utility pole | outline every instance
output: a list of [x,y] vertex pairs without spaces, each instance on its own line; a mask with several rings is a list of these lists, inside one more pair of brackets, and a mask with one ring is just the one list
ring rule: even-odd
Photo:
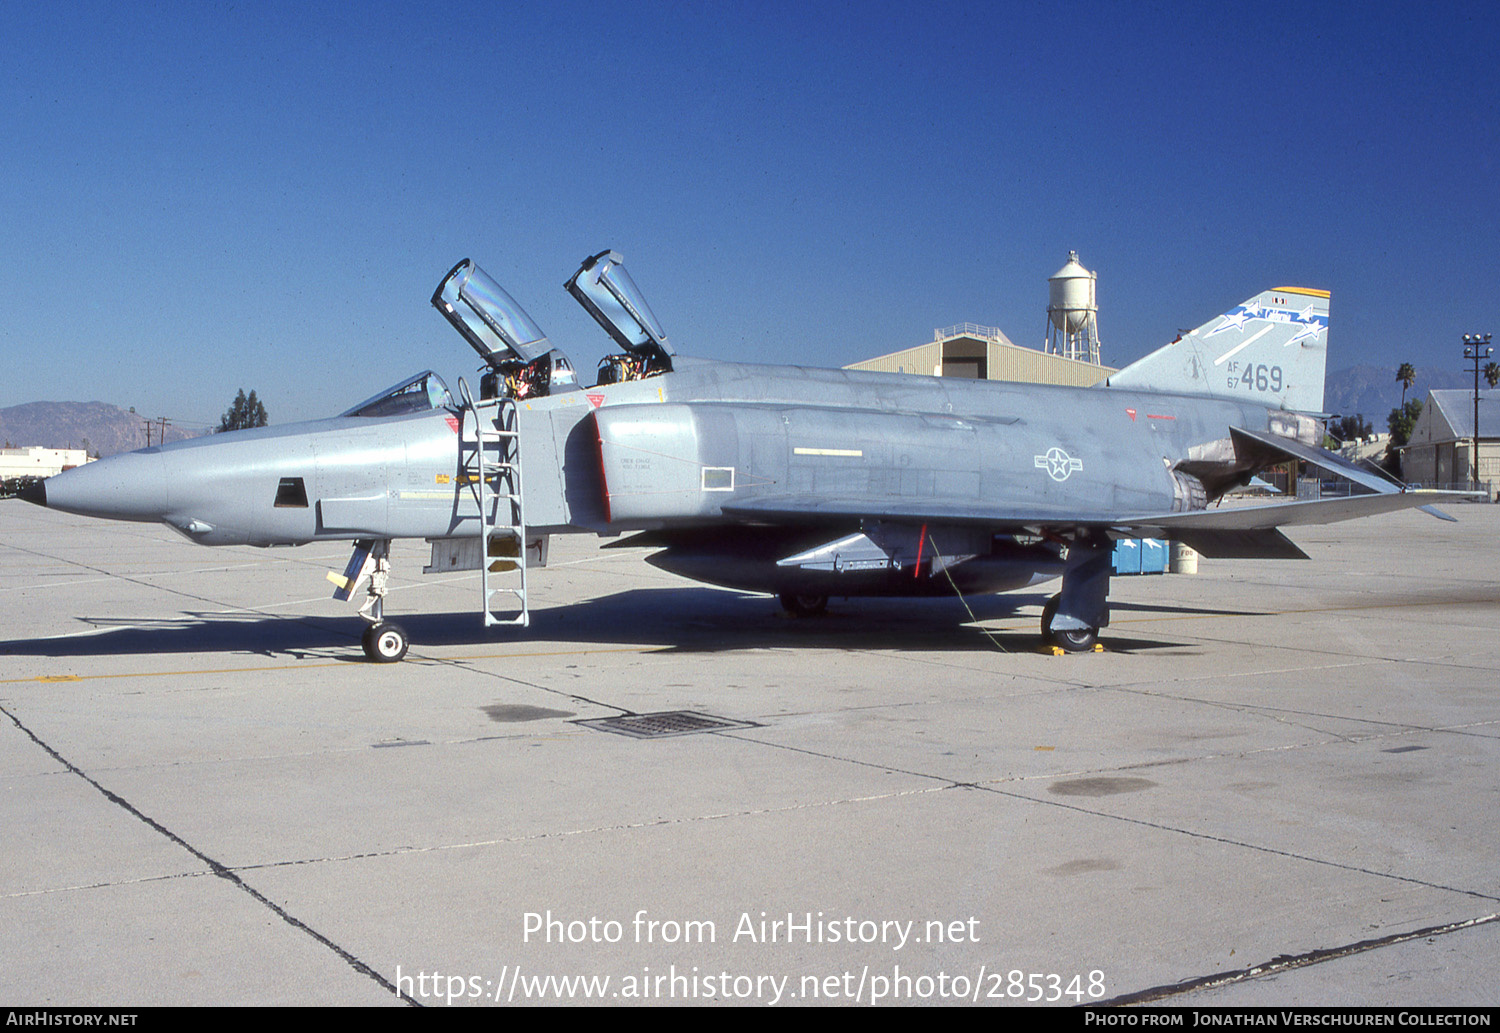
[[1473,487],[1477,491],[1479,486],[1479,378],[1481,361],[1489,358],[1493,353],[1490,343],[1492,336],[1489,332],[1482,335],[1477,333],[1463,335],[1465,359],[1472,361],[1474,378],[1473,409],[1474,415],[1473,432],[1474,436],[1472,472]]
[[166,417],[160,416],[154,420],[144,419],[146,434],[146,448],[152,447],[152,435],[153,423],[157,428],[157,444],[165,444],[166,429],[173,421]]

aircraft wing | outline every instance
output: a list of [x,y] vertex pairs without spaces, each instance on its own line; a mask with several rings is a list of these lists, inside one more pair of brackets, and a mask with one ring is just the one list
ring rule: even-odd
[[1131,531],[1145,537],[1164,537],[1179,540],[1211,558],[1305,558],[1305,554],[1280,532],[1279,528],[1298,525],[1327,524],[1416,507],[1447,521],[1453,519],[1429,505],[1434,498],[1451,498],[1462,493],[1415,491],[1382,493],[1231,508],[1219,508],[1132,519]]
[[725,516],[761,523],[828,523],[864,520],[942,524],[991,529],[996,533],[1070,533],[1082,530],[1103,530],[1115,537],[1148,537],[1180,540],[1210,558],[1305,558],[1305,554],[1277,529],[1288,526],[1330,523],[1412,508],[1429,508],[1433,499],[1462,497],[1464,493],[1428,491],[1388,491],[1340,498],[1157,514],[1128,514],[1069,510],[1059,507],[1025,506],[1002,509],[980,506],[965,501],[934,498],[906,501],[799,495],[760,496],[723,506]]
[[1119,515],[1039,506],[1012,507],[1003,509],[978,505],[971,502],[934,497],[906,500],[855,497],[841,498],[822,495],[763,495],[745,499],[722,507],[725,516],[765,523],[840,523],[855,519],[916,523],[924,522],[963,526],[992,527],[998,530],[1020,530],[1028,527],[1077,528],[1108,527],[1117,521]]
[[[1298,459],[1384,495],[1404,491],[1404,485],[1377,468],[1351,462],[1327,450],[1310,446],[1282,437],[1240,428],[1231,428],[1231,436],[1239,450],[1259,451],[1272,457]],[[1433,517],[1454,523],[1454,518],[1430,505],[1424,504],[1417,507]],[[1456,497],[1468,497],[1468,493],[1444,493]]]

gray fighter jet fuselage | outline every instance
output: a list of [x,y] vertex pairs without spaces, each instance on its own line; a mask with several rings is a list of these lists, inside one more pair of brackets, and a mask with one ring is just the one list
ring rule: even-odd
[[[338,584],[345,595],[370,574],[368,653],[377,660],[405,653],[405,633],[383,618],[384,572],[393,538],[429,539],[434,553],[429,569],[521,570],[520,623],[526,620],[524,567],[544,564],[550,534],[635,535],[619,544],[653,547],[650,563],[697,580],[779,595],[794,612],[820,609],[829,596],[938,594],[1016,589],[1062,576],[1062,590],[1043,616],[1043,635],[1068,649],[1089,648],[1108,617],[1109,549],[1116,536],[1179,538],[1210,556],[1302,556],[1277,527],[1371,514],[1430,502],[1321,450],[1321,406],[1328,294],[1294,288],[1269,290],[1091,389],[686,359],[675,355],[612,252],[587,261],[568,287],[626,350],[601,384],[581,389],[567,364],[512,300],[471,263],[459,263],[433,300],[490,365],[488,399],[454,398],[434,373],[420,374],[335,418],[171,443],[97,462],[50,479],[29,498],[61,510],[119,519],[163,521],[200,544],[266,546],[353,539],[357,554]],[[1290,460],[1310,461],[1358,481],[1369,494],[1343,500],[1219,511],[1207,505],[1266,466]],[[486,618],[496,590],[485,587]]]

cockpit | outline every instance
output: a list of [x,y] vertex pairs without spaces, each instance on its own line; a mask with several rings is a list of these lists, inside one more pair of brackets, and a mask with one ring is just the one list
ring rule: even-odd
[[[537,324],[503,288],[467,258],[448,272],[433,295],[432,303],[487,363],[480,384],[481,401],[503,396],[519,400],[581,389],[578,376],[569,358],[552,346]],[[588,258],[564,286],[625,352],[608,356],[599,364],[599,385],[649,378],[671,371],[674,353],[659,323],[616,252],[605,251]],[[343,417],[379,418],[457,408],[445,382],[430,369],[409,378],[339,414]]]
[[411,377],[340,414],[341,417],[389,417],[453,407],[453,400],[445,384],[437,374],[429,370]]
[[[481,398],[507,397],[524,399],[580,389],[576,372],[567,356],[554,347],[518,302],[468,258],[449,271],[432,297],[432,303],[486,362],[488,368],[481,379]],[[616,253],[608,250],[587,259],[565,287],[624,350],[626,354],[607,357],[600,365],[599,384],[656,376],[671,370],[673,353],[656,319]]]

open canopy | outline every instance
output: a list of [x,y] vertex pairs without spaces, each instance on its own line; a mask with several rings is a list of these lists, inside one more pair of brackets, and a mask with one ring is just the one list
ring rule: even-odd
[[614,251],[604,251],[587,259],[566,285],[567,289],[619,345],[632,353],[656,360],[663,369],[670,369],[673,352],[659,323],[633,280],[623,266],[623,257]]
[[442,281],[432,299],[433,304],[492,368],[498,369],[517,363],[531,363],[551,350],[551,345],[538,326],[512,297],[471,260],[465,259],[453,268]]

